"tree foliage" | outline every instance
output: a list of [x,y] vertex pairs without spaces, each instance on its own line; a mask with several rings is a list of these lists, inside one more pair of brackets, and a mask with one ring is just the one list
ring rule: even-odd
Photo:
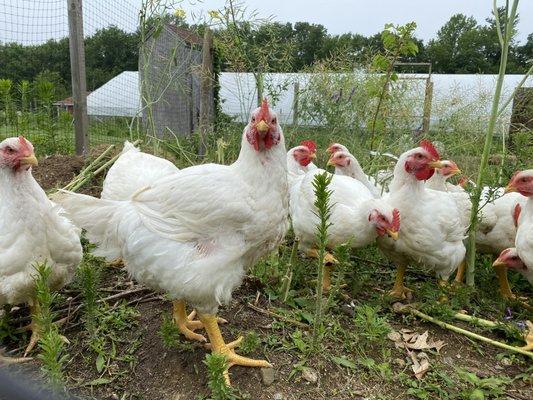
[[[230,10],[210,11],[216,41],[223,44],[220,50],[221,70],[260,72],[294,72],[306,70],[318,63],[325,62],[341,52],[352,65],[360,64],[369,65],[376,54],[387,54],[387,47],[395,46],[394,41],[402,36],[401,32],[393,32],[390,26],[380,33],[367,37],[359,34],[349,33],[331,36],[323,25],[305,22],[283,23],[258,18],[244,9]],[[481,24],[474,18],[461,14],[455,14],[442,26],[435,38],[425,44],[410,33],[409,48],[401,52],[402,61],[432,61],[434,71],[440,73],[497,73],[500,55],[500,50],[495,19],[492,15]],[[68,37],[58,40],[50,40],[39,45],[24,46],[18,43],[0,43],[0,78],[10,80],[16,84],[23,81],[33,82],[40,73],[46,72],[55,85],[55,100],[70,94],[70,67]],[[85,39],[87,86],[89,90],[94,90],[121,72],[127,70],[137,70],[140,39],[140,31],[128,33],[114,26],[110,26]],[[526,73],[528,60],[533,59],[533,32],[522,45],[513,39],[510,44],[508,62],[508,73]],[[167,15],[159,16],[168,22],[203,31],[204,24],[189,26],[182,15]],[[501,23],[506,22],[502,9],[498,9]],[[516,20],[513,29],[516,34]]]

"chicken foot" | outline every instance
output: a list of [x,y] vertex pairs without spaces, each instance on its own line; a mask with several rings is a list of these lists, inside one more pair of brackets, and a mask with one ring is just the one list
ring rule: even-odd
[[227,360],[227,368],[224,374],[225,379],[227,384],[230,385],[229,370],[232,366],[237,365],[247,367],[272,368],[271,364],[264,360],[257,360],[241,356],[235,353],[234,349],[239,345],[243,338],[239,338],[235,341],[226,344],[221,333],[218,323],[218,319],[216,315],[198,313],[199,318],[206,330],[210,343],[209,347],[213,353],[221,354],[225,356]]
[[[187,339],[202,342],[207,342],[207,339],[203,335],[195,333],[195,330],[204,328],[204,324],[199,320],[195,320],[196,314],[196,310],[192,311],[188,316],[186,310],[186,304],[184,300],[174,300],[173,303],[173,319],[179,330]],[[218,323],[227,323],[227,321],[221,318],[218,318]]]
[[[331,274],[334,268],[334,265],[338,263],[335,257],[330,253],[326,252],[324,256],[324,270],[322,284],[324,292],[328,292],[331,288]],[[312,258],[318,258],[318,253],[317,249],[310,249],[307,253],[308,256]]]
[[404,277],[407,266],[405,265],[399,265],[397,269],[396,277],[394,285],[392,289],[389,293],[390,296],[400,299],[406,299],[412,296],[412,291],[404,286]]

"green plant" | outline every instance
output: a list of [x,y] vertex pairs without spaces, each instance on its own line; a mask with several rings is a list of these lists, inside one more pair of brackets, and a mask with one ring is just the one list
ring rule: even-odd
[[0,79],[0,100],[2,104],[4,111],[5,124],[8,125],[11,123],[12,112],[13,108],[11,91],[13,84],[10,79]]
[[208,371],[208,386],[211,392],[211,400],[232,400],[237,398],[234,391],[231,386],[228,385],[226,376],[227,372],[227,360],[225,356],[217,353],[206,354],[204,362]]
[[174,349],[183,350],[191,350],[193,347],[192,343],[181,340],[181,334],[176,324],[172,318],[166,315],[163,315],[161,326],[158,332],[158,336],[159,335],[163,341],[165,347]]
[[[137,325],[137,318],[139,314],[135,308],[129,306],[123,302],[119,304],[111,307],[106,303],[99,303],[96,311],[95,320],[95,324],[96,328],[94,334],[88,338],[88,347],[96,354],[95,365],[98,374],[107,371],[111,376],[113,372],[112,364],[120,361],[129,364],[133,363],[135,360],[133,353],[136,347],[140,345],[139,339],[125,341],[124,337]],[[130,348],[125,350],[120,350],[117,346],[126,342],[131,344]]]
[[64,350],[64,346],[66,339],[60,335],[57,326],[53,322],[56,314],[52,309],[54,302],[57,298],[57,294],[51,292],[49,285],[49,280],[52,270],[50,266],[45,263],[36,264],[36,273],[34,277],[35,283],[35,313],[32,317],[35,323],[35,328],[39,336],[39,346],[42,352],[37,356],[43,363],[42,369],[46,374],[51,384],[56,387],[60,386],[64,379],[63,371],[68,357]]
[[384,72],[385,74],[382,80],[382,87],[379,93],[376,107],[374,111],[370,127],[370,134],[371,138],[370,145],[370,149],[374,149],[374,140],[379,116],[388,92],[388,87],[391,81],[395,82],[398,78],[394,71],[395,64],[400,57],[405,56],[415,56],[418,52],[418,47],[414,40],[413,33],[417,26],[415,22],[411,22],[404,25],[400,25],[386,24],[381,36],[384,49],[384,53],[375,55],[372,63],[373,69],[377,72]]
[[504,376],[480,378],[476,374],[457,367],[456,371],[458,376],[468,387],[461,392],[462,398],[466,400],[483,400],[487,396],[490,398],[502,396],[505,392],[505,387],[513,381],[509,378]]
[[318,350],[318,344],[323,331],[323,288],[322,283],[325,264],[324,259],[328,242],[328,237],[327,233],[330,225],[331,209],[332,205],[330,203],[331,191],[328,187],[332,179],[332,175],[325,172],[314,176],[313,185],[315,196],[315,200],[314,204],[319,221],[316,231],[316,246],[318,251],[317,268],[317,281],[315,305],[315,312],[313,324],[312,347],[314,350]]
[[97,259],[88,252],[85,252],[83,261],[77,271],[77,279],[83,300],[83,319],[85,328],[89,335],[94,335],[96,331],[96,318],[98,310],[98,305],[97,301],[99,296],[99,292],[98,288],[101,281],[101,266],[99,260]]
[[472,196],[472,206],[470,218],[470,225],[467,250],[467,262],[466,281],[468,285],[473,286],[474,282],[476,250],[476,228],[479,221],[479,214],[481,194],[483,187],[496,124],[500,111],[499,107],[506,70],[510,43],[515,33],[513,28],[517,17],[517,11],[519,0],[514,0],[509,8],[509,1],[506,2],[505,11],[505,20],[500,22],[500,16],[497,5],[497,1],[493,0],[493,13],[496,20],[496,26],[501,49],[499,72],[492,104],[491,113],[487,129],[483,151],[480,162],[479,170],[476,181],[476,187]]
[[391,329],[390,325],[388,323],[386,318],[379,315],[380,307],[372,306],[364,304],[366,305],[357,306],[355,309],[354,325],[359,335],[371,342],[376,342],[383,343]]
[[241,353],[245,355],[249,354],[255,351],[261,344],[261,339],[259,335],[254,331],[253,330],[248,332],[247,332],[244,338],[239,347]]

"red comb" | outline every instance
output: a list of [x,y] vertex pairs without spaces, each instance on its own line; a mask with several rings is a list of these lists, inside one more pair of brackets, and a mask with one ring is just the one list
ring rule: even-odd
[[394,207],[393,212],[393,216],[392,227],[393,231],[398,232],[400,229],[400,213],[398,209]]
[[261,103],[260,109],[259,116],[258,120],[263,120],[267,121],[269,116],[269,109],[268,100],[265,98],[264,98]]
[[30,150],[30,146],[28,142],[23,136],[19,136],[18,138],[21,145],[22,149],[27,151]]
[[440,156],[437,150],[432,143],[428,140],[422,140],[420,143],[420,147],[421,147],[432,155],[435,159],[436,160],[440,160]]
[[500,255],[499,258],[503,256],[511,251],[511,248],[506,248],[508,249],[503,250]]
[[317,147],[315,142],[312,140],[305,140],[301,142],[300,145],[307,147],[311,152],[316,152]]
[[514,209],[513,212],[513,218],[515,227],[518,227],[518,219],[519,219],[522,208],[520,204],[518,204],[520,203],[516,204]]

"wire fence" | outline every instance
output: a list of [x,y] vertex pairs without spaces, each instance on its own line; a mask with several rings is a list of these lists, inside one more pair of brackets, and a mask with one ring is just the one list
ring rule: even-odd
[[[195,31],[178,27],[170,11],[180,2],[149,2],[133,0],[114,2],[103,0],[83,1],[83,37],[85,57],[84,69],[87,83],[86,101],[87,105],[89,146],[122,142],[126,139],[188,135],[198,129],[200,114],[200,91],[203,38]],[[44,153],[74,152],[75,117],[69,46],[69,23],[68,2],[64,0],[11,1],[0,0],[0,138],[24,134]],[[214,112],[212,89],[209,93],[210,113]]]
[[[86,0],[83,4],[83,37],[85,56],[84,67],[87,85],[88,138],[90,146],[119,143],[125,140],[184,137],[200,130],[202,81],[205,76],[203,33],[200,28],[185,28],[184,17],[178,12],[185,4],[179,0],[125,0],[118,2],[103,0]],[[0,0],[0,138],[23,134],[28,136],[42,154],[74,152],[75,122],[70,53],[68,0]],[[375,90],[376,76],[360,71],[344,74],[317,71],[310,73],[263,73],[262,90],[278,113],[283,124],[303,127],[320,126],[335,132],[364,132],[376,101]],[[492,76],[440,75],[433,74],[430,79],[435,85],[428,103],[426,77],[404,77],[391,86],[388,104],[382,111],[388,131],[407,132],[420,129],[425,118],[435,131],[481,132],[486,124],[494,83]],[[221,111],[234,122],[243,123],[257,103],[258,91],[257,75],[245,72],[223,72],[219,77]],[[517,130],[531,129],[530,104],[512,120],[519,122]],[[215,82],[211,82],[206,101],[211,122],[215,112]],[[506,77],[505,95],[509,97],[522,76],[512,75]],[[511,105],[500,118],[499,132],[507,132],[511,117]],[[533,84],[530,77],[525,86]],[[521,96],[530,100],[531,94]]]

